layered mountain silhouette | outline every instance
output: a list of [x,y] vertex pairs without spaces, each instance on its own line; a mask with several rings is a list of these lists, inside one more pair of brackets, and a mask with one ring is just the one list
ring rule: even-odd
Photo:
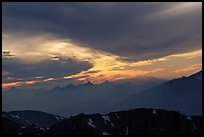
[[7,111],[14,110],[37,110],[64,116],[68,116],[75,115],[81,113],[105,113],[113,111],[124,110],[143,107],[148,108],[155,108],[179,111],[184,114],[189,115],[202,115],[202,71],[201,71],[188,77],[183,77],[171,80],[166,82],[162,81],[142,84],[132,83],[127,82],[119,83],[114,83],[106,82],[99,85],[95,85],[90,82],[83,84],[78,85],[74,85],[70,84],[64,87],[57,87],[49,91],[25,90],[13,88],[7,92],[3,92],[2,95],[3,107],[2,105],[3,110]]
[[111,106],[115,105],[125,99],[137,93],[152,87],[159,84],[163,82],[163,80],[157,80],[153,80],[142,84],[126,82],[120,83],[111,83],[107,81],[99,85],[94,85],[93,83],[89,82],[82,84],[77,85],[69,84],[64,87],[57,87],[49,91],[45,91],[41,90],[37,91],[37,89],[33,90],[23,89],[17,88],[13,88],[10,90],[2,93],[2,97],[3,105],[2,107],[4,111],[21,110],[37,110],[55,114],[65,116],[75,115],[81,113],[106,113],[112,111]]
[[66,118],[60,116],[54,115],[39,111],[27,110],[23,110],[25,111],[16,111],[6,112],[2,112],[2,121],[3,119],[2,126],[2,132],[3,134],[20,135],[28,135],[32,134],[41,135],[45,134],[48,129],[49,131],[49,127],[53,125],[54,124],[66,119]]
[[202,71],[199,72],[194,74],[188,77],[184,77],[176,79],[171,80],[162,84],[149,89],[140,93],[136,94],[125,100],[119,103],[114,109],[125,110],[123,109],[138,108],[142,107],[149,108],[156,108],[179,111],[187,115],[202,115]]
[[56,123],[65,119],[65,118],[60,116],[54,115],[39,111],[27,110],[23,110],[25,111],[14,111],[6,112],[2,112],[2,117],[9,120],[14,122],[18,124],[23,128],[28,127],[28,126],[33,124],[37,126],[38,127],[47,128]]
[[[33,119],[31,124],[29,126],[23,127],[15,120],[4,116],[2,118],[2,134],[5,135],[197,135],[202,133],[202,126],[201,122],[203,117],[192,117],[186,116],[175,111],[169,111],[157,109],[149,109],[139,108],[141,109],[136,109],[125,111],[111,112],[107,114],[99,114],[101,113],[91,114],[87,115],[82,113],[75,116],[70,117],[57,122],[57,124],[53,118],[53,123],[47,128],[40,127],[34,124],[39,122],[39,119]],[[45,118],[45,123],[47,118],[48,117],[52,116],[51,114],[44,116],[44,113],[38,112],[38,115]],[[34,116],[36,111],[30,111]],[[21,114],[21,111],[17,112]],[[13,116],[17,118],[17,115]],[[42,118],[40,121],[43,122]]]
[[[142,85],[139,86],[135,84],[127,83],[114,84],[107,82],[100,85],[95,85],[89,82],[81,85],[69,85],[63,88],[58,87],[50,91],[42,92],[27,92],[26,90],[17,92],[14,88],[9,94],[18,98],[24,97],[23,103],[29,100],[34,106],[37,98],[42,107],[41,109],[51,106],[56,109],[55,112],[59,109],[60,113],[65,112],[63,117],[39,111],[30,110],[18,111],[2,112],[2,134],[5,135],[149,135],[197,135],[202,133],[202,71],[201,71],[188,77],[183,77],[171,80],[147,89]],[[78,100],[72,99],[77,96]],[[53,102],[50,104],[45,104],[51,101]],[[142,87],[146,90],[141,91]],[[64,110],[60,110],[62,106]],[[110,113],[103,113],[107,111]]]

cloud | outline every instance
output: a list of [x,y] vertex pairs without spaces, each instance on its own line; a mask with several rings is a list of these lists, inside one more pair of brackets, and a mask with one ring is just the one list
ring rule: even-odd
[[170,57],[176,57],[189,58],[193,58],[197,57],[202,56],[202,50],[197,50],[199,51],[195,51],[186,53],[171,55]]
[[93,73],[89,73],[89,71],[92,72],[94,71],[86,70],[88,71],[83,71],[74,75],[71,75],[64,78],[66,79],[73,78],[78,80],[79,81],[85,82],[90,81],[95,84],[100,84],[104,82],[105,81],[120,81],[133,78],[142,76],[151,75],[153,73],[160,72],[166,70],[163,68],[153,68],[155,69],[147,70],[138,69],[136,70],[130,70],[128,69],[119,71],[117,70],[108,70],[110,71],[105,70],[101,71],[97,71]]
[[[98,83],[108,80],[112,81],[145,75],[156,76],[161,73],[163,77],[175,77],[168,71],[173,71],[178,68],[176,66],[183,64],[187,65],[199,63],[202,55],[201,45],[202,41],[201,27],[202,11],[201,13],[200,3],[193,4],[177,3],[122,3],[117,3],[19,3],[3,3],[3,34],[2,39],[3,51],[5,55],[16,55],[11,58],[3,59],[4,71],[3,77],[4,82],[23,82],[31,80],[35,80],[39,77],[43,77],[41,80],[52,78],[61,78],[61,83],[65,83],[70,80],[91,81]],[[51,82],[57,84],[57,80],[52,80]],[[183,5],[189,7],[179,9]],[[174,66],[168,68],[169,63]],[[178,9],[179,14],[175,14]]]
[[5,86],[10,85],[12,86],[17,85],[17,86],[25,84],[33,84],[39,82],[45,82],[62,78],[66,75],[70,75],[78,73],[83,70],[87,70],[93,66],[88,62],[84,61],[78,61],[68,58],[64,59],[60,58],[59,60],[46,59],[38,62],[32,63],[23,62],[23,61],[17,58],[3,58],[2,61],[2,69],[4,73],[2,74],[4,74],[2,78],[5,85]]
[[202,8],[202,4],[199,2],[187,2],[173,3],[173,2],[168,4],[164,4],[163,9],[162,7],[162,11],[161,9],[157,12],[153,12],[153,13],[146,17],[147,18],[150,20],[155,19],[155,18],[158,19],[173,18],[171,17],[179,16],[186,14],[192,13],[192,12]]
[[91,74],[100,72],[102,70],[96,70],[94,71],[88,71],[83,74]]
[[2,89],[5,90],[9,89],[11,87],[16,87],[24,85],[30,85],[34,84],[38,82],[43,82],[39,80],[29,80],[31,81],[17,82],[3,83],[2,85]]
[[178,69],[173,72],[178,73],[189,71],[198,69],[202,68],[202,64],[194,64],[189,66],[188,66],[184,68]]
[[11,54],[10,51],[2,51],[2,58],[10,58],[14,56],[14,55]]
[[[117,3],[3,3],[3,34],[12,34],[21,33],[25,35],[31,35],[48,34],[57,38],[70,39],[74,42],[82,46],[104,51],[135,61],[157,58],[177,53],[189,52],[193,50],[201,49],[202,37],[202,12],[201,7],[202,3],[147,3],[130,3],[132,2],[122,3]],[[160,16],[165,17],[161,20]]]
[[[31,89],[36,86],[32,86],[35,84],[36,84],[39,90],[40,85],[39,87],[39,83],[43,83],[45,85],[42,87],[46,87],[45,84],[46,86],[46,82],[48,82],[57,80],[59,80],[55,78],[51,78],[41,79],[37,78],[37,79],[20,81],[10,82],[6,83],[2,83],[2,88],[3,90],[7,90],[12,87],[20,87],[20,85],[22,89],[22,87],[25,88],[27,86],[29,86],[30,90]],[[45,88],[48,89],[52,89],[50,88],[54,86],[52,86],[49,88]]]

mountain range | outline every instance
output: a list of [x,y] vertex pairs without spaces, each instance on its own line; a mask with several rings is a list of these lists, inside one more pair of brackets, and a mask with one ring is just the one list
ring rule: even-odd
[[[53,108],[55,113],[51,114],[39,111],[33,111],[39,109],[33,109],[17,111],[6,111],[2,112],[2,131],[3,135],[13,134],[14,135],[149,135],[197,135],[202,133],[202,70],[192,75],[187,77],[182,77],[158,84],[149,88],[144,85],[139,85],[128,83],[113,84],[109,82],[106,82],[100,85],[95,85],[90,82],[79,85],[72,85],[70,84],[64,88],[58,87],[50,91],[34,91],[28,92],[24,90],[16,92],[17,89],[13,89],[6,95],[11,95],[18,98],[26,98],[20,103],[28,103],[26,107],[30,107],[30,103],[34,106],[39,107],[39,103],[43,109],[49,107]],[[58,111],[65,115],[53,115]],[[73,99],[77,96],[78,100]],[[66,113],[62,113],[64,109]],[[59,108],[54,108],[59,105]],[[38,103],[34,101],[37,99]],[[48,105],[49,102],[53,103]],[[18,110],[21,109],[19,106]]]
[[95,85],[90,82],[84,83],[86,84],[74,85],[70,84],[64,87],[57,87],[53,89],[48,91],[42,90],[25,90],[14,88],[6,92],[2,92],[2,99],[3,105],[2,107],[4,111],[21,110],[37,110],[55,114],[60,115],[65,117],[81,113],[85,113],[89,114],[94,113],[107,113],[112,111],[125,110],[135,108],[139,108],[143,107],[148,108],[154,108],[172,110],[179,111],[184,114],[189,115],[202,115],[202,70],[188,77],[183,77],[175,79],[168,81],[157,81],[141,84],[125,82],[121,83],[115,83],[105,82],[99,85]]
[[134,95],[125,100],[121,102],[117,105],[113,107],[113,109],[124,110],[124,109],[137,108],[143,107],[148,108],[156,108],[163,109],[180,111],[182,113],[188,115],[202,115],[202,71],[199,71],[199,72],[192,75],[188,77],[183,77],[171,80],[166,82],[162,84],[149,89]]
[[[55,115],[49,114],[45,114],[44,112],[30,111],[19,111],[14,113],[14,112],[3,113],[2,118],[2,135],[198,135],[202,133],[202,117],[186,116],[175,111],[170,111],[158,109],[147,109],[142,108],[138,109],[134,109],[126,111],[111,112],[107,114],[101,114],[99,113],[87,115],[82,113],[75,116],[71,116],[70,118],[62,118],[58,117],[56,123]],[[26,119],[31,123],[26,126],[21,126],[25,124],[19,122],[14,119],[16,118],[25,121]],[[20,117],[21,112],[25,116],[29,113],[34,115],[38,115],[38,117],[27,117]],[[15,118],[10,118],[9,114],[10,115]],[[46,125],[46,128],[41,126]]]
[[17,123],[18,124],[23,128],[27,127],[32,124],[36,125],[38,127],[44,128],[48,128],[52,125],[56,123],[65,119],[65,118],[60,116],[54,115],[49,114],[44,112],[29,110],[26,110],[22,111],[14,111],[6,112],[2,112],[2,117],[10,120]]
[[3,104],[2,108],[4,111],[23,110],[37,110],[55,114],[67,117],[68,116],[75,115],[81,113],[105,113],[110,112],[111,106],[115,105],[125,99],[135,94],[159,84],[163,83],[165,80],[155,80],[155,79],[142,84],[126,82],[120,83],[111,83],[107,81],[99,85],[95,85],[90,82],[83,84],[76,85],[70,84],[64,87],[56,87],[51,90],[47,90],[39,89],[32,90],[16,88],[11,89],[2,93],[2,100]]

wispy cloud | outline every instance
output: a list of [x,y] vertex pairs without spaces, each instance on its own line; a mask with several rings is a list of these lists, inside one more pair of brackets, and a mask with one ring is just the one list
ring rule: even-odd
[[[34,3],[36,4],[24,3],[19,4],[13,3],[7,3],[3,4],[3,48],[5,44],[8,49],[18,41],[18,48],[15,48],[16,52],[23,46],[26,45],[28,49],[34,47],[38,47],[39,41],[42,44],[46,37],[47,36],[51,37],[56,40],[61,39],[69,40],[87,48],[103,51],[119,56],[125,57],[132,60],[137,61],[159,58],[165,56],[177,53],[188,52],[199,49],[201,48],[202,30],[202,2],[188,2],[148,3],[144,2],[136,3],[118,3],[70,3]],[[47,51],[53,52],[62,49],[64,45],[58,43],[57,47],[53,45],[48,46],[44,45],[44,47],[50,47],[48,48],[41,48],[40,53]],[[6,39],[5,35],[13,35],[11,42],[6,44],[4,43]],[[26,50],[30,55],[34,54],[40,56],[44,55],[30,50]],[[143,19],[150,15],[154,16],[149,21]],[[23,35],[24,39],[20,40],[16,35]],[[162,16],[163,20],[157,18]],[[30,37],[28,39],[24,37]]]
[[[134,77],[145,76],[159,76],[167,78],[183,75],[184,70],[176,71],[179,66],[185,66],[195,64],[200,64],[202,60],[202,14],[201,7],[202,3],[185,2],[177,3],[122,3],[90,3],[86,4],[80,3],[63,4],[59,3],[37,3],[34,5],[27,3],[15,4],[17,3],[5,3],[3,6],[3,23],[2,27],[3,31],[2,38],[3,52],[2,50],[3,68],[4,74],[3,81],[9,82],[8,77],[13,80],[21,78],[25,80],[32,77],[36,77],[36,80],[41,80],[50,77],[54,79],[62,78],[67,79],[75,79],[79,81],[90,81],[98,83],[108,80],[112,81],[129,79]],[[27,84],[22,82],[20,85]]]
[[193,64],[195,65],[191,65],[184,68],[178,69],[173,72],[178,73],[194,70],[203,68],[202,67],[202,64]]
[[[18,74],[26,74],[31,77],[31,74],[29,70],[33,70],[32,77],[43,76],[50,77],[63,77],[66,79],[76,79],[82,82],[91,81],[94,83],[101,83],[107,80],[112,81],[129,79],[133,77],[151,75],[165,70],[166,68],[163,66],[155,66],[153,65],[180,59],[191,59],[203,56],[202,55],[202,50],[170,55],[159,58],[155,58],[146,60],[136,61],[126,61],[123,57],[110,53],[99,50],[89,48],[82,46],[78,43],[75,43],[71,41],[62,39],[53,39],[46,37],[42,40],[38,41],[38,38],[33,37],[32,39],[28,38],[26,43],[28,44],[34,40],[38,45],[34,48],[27,48],[26,44],[21,49],[17,49],[17,45],[12,44],[16,55],[12,62],[12,58],[8,63],[8,60],[3,60],[3,69],[12,72],[10,69],[15,68],[13,73]],[[70,69],[74,71],[80,67],[85,68],[87,67],[87,70],[80,69],[83,71],[75,72],[73,74],[69,73]],[[30,55],[26,54],[26,50],[30,51]],[[42,57],[40,58],[39,54],[42,54]],[[32,56],[32,62],[29,61]],[[86,65],[90,64],[92,65],[89,67]],[[37,55],[31,53],[39,53]],[[36,72],[40,72],[39,74],[35,74]],[[16,64],[18,66],[13,66]],[[75,63],[75,67],[73,66]]]
[[182,57],[189,58],[193,58],[197,57],[202,56],[202,50],[198,50],[196,51],[185,53],[177,54],[169,56],[170,57]]
[[[159,7],[158,11],[156,11],[146,16],[145,15],[145,19],[147,19],[151,21],[152,20],[154,21],[160,19],[166,19],[177,16],[181,16],[183,14],[187,14],[193,12],[191,11],[201,10],[202,8],[202,3],[200,2],[181,2],[175,3],[171,2],[173,3],[164,3],[164,6]],[[156,7],[156,4],[155,5]]]
[[58,80],[55,78],[49,78],[45,79],[40,79],[42,80],[37,79],[33,80],[23,81],[19,82],[19,81],[7,83],[2,83],[2,88],[3,90],[7,90],[12,87],[17,87],[27,85],[32,85],[37,83],[50,82],[48,81]]
[[12,55],[10,51],[2,51],[2,58],[10,58],[15,56],[13,55]]
[[[172,69],[176,69],[174,68],[169,68],[169,71],[167,67],[161,68],[159,64],[160,64],[164,62],[168,64],[168,62],[171,63],[175,60],[181,59],[185,60],[190,60],[197,57],[201,57],[202,56],[202,52],[200,49],[199,51],[195,51],[186,53],[176,54],[156,59],[140,61],[136,62],[131,62],[118,59],[117,56],[109,56],[106,59],[104,54],[104,58],[94,59],[93,67],[88,70],[84,71],[83,71],[74,75],[64,77],[65,79],[74,78],[79,80],[80,81],[91,81],[94,83],[101,83],[107,80],[112,81],[113,81],[131,78],[139,76],[150,76],[155,73],[155,74],[159,74],[161,71],[165,71],[165,69],[167,74]],[[175,64],[171,64],[176,66],[180,65],[176,63]],[[156,67],[155,64],[158,64]],[[148,66],[148,69],[144,69],[147,68]],[[173,73],[172,76],[174,75]]]

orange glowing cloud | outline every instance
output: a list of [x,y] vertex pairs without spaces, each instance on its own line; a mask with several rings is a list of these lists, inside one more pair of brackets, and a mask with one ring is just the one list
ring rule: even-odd
[[[19,43],[18,44],[11,42],[16,38],[5,35],[2,37],[4,38],[3,45],[8,45],[3,49],[10,51],[16,55],[14,56],[20,58],[26,62],[35,62],[47,58],[51,58],[54,60],[58,60],[57,55],[74,59],[80,61],[86,61],[92,64],[92,68],[78,73],[73,75],[64,76],[64,79],[68,79],[72,78],[82,82],[86,81],[90,81],[94,83],[101,83],[107,80],[112,81],[127,79],[139,76],[158,76],[168,77],[168,79],[171,74],[171,78],[175,76],[179,76],[182,71],[194,70],[195,66],[188,67],[184,69],[175,70],[179,68],[176,66],[181,66],[187,62],[191,62],[187,65],[195,64],[195,63],[199,64],[201,62],[202,50],[193,51],[185,53],[176,54],[165,56],[160,58],[130,62],[122,60],[120,56],[110,53],[99,50],[89,48],[84,46],[80,46],[79,44],[74,42],[70,40],[52,38],[45,36],[41,36],[29,38],[18,38]],[[25,82],[19,82],[15,83],[5,83],[3,87],[9,87],[10,85],[14,85],[19,86],[25,84],[30,84]],[[56,80],[55,78],[46,79],[37,82],[46,82],[52,80]],[[32,45],[34,44],[38,46],[31,46],[27,47],[28,43]],[[173,67],[168,67],[170,63]],[[18,48],[20,44],[22,48]]]
[[157,69],[147,70],[123,70],[115,71],[117,70],[109,71],[102,71],[95,73],[93,73],[84,77],[84,73],[87,73],[87,71],[84,71],[75,75],[72,75],[65,78],[73,78],[84,83],[88,81],[90,81],[95,84],[99,84],[104,82],[105,81],[111,81],[109,82],[115,81],[127,79],[137,77],[135,76],[139,76],[144,75],[161,71],[166,70],[163,68],[155,68]]
[[190,52],[186,53],[176,54],[169,56],[172,57],[180,57],[193,58],[197,57],[202,56],[202,50],[199,50],[197,51]]
[[49,79],[41,80],[33,80],[27,81],[17,82],[3,83],[2,84],[2,88],[3,90],[7,90],[12,87],[18,87],[24,85],[30,85],[41,82],[46,82],[54,80],[58,80],[53,78],[47,78]]
[[[168,68],[163,67],[159,67],[160,63],[165,62],[174,62],[174,60],[183,59],[191,59],[202,56],[202,50],[197,50],[199,51],[196,51],[185,53],[171,55],[155,59],[141,61],[135,62],[130,62],[122,61],[118,60],[119,56],[114,56],[108,55],[110,56],[105,56],[105,54],[99,58],[96,58],[92,60],[93,66],[92,68],[86,71],[83,71],[74,75],[64,77],[65,79],[69,78],[73,78],[83,82],[86,81],[90,81],[97,84],[103,82],[107,80],[110,81],[114,81],[132,78],[134,77],[141,76],[152,75],[153,73],[158,74],[156,73],[163,71],[164,73],[162,74],[165,74],[165,69],[167,73],[172,70],[168,70]],[[174,66],[179,65],[181,64],[171,64]],[[174,69],[177,67],[173,67],[170,69]],[[154,64],[158,64],[157,66],[154,66]],[[150,67],[147,70],[146,67]],[[193,69],[191,68],[187,68],[191,70]],[[94,73],[88,73],[90,72],[96,72]],[[178,71],[177,73],[181,72],[182,71]],[[173,75],[175,74],[170,74]]]
[[55,78],[49,78],[42,81],[46,82],[49,81],[58,80]]
[[187,66],[187,67],[175,70],[174,72],[177,73],[189,71],[202,68],[202,64],[195,64],[193,65]]
[[6,90],[10,88],[11,87],[18,87],[24,85],[30,85],[34,84],[41,81],[36,80],[32,80],[32,81],[18,82],[4,83],[2,85],[2,89]]

